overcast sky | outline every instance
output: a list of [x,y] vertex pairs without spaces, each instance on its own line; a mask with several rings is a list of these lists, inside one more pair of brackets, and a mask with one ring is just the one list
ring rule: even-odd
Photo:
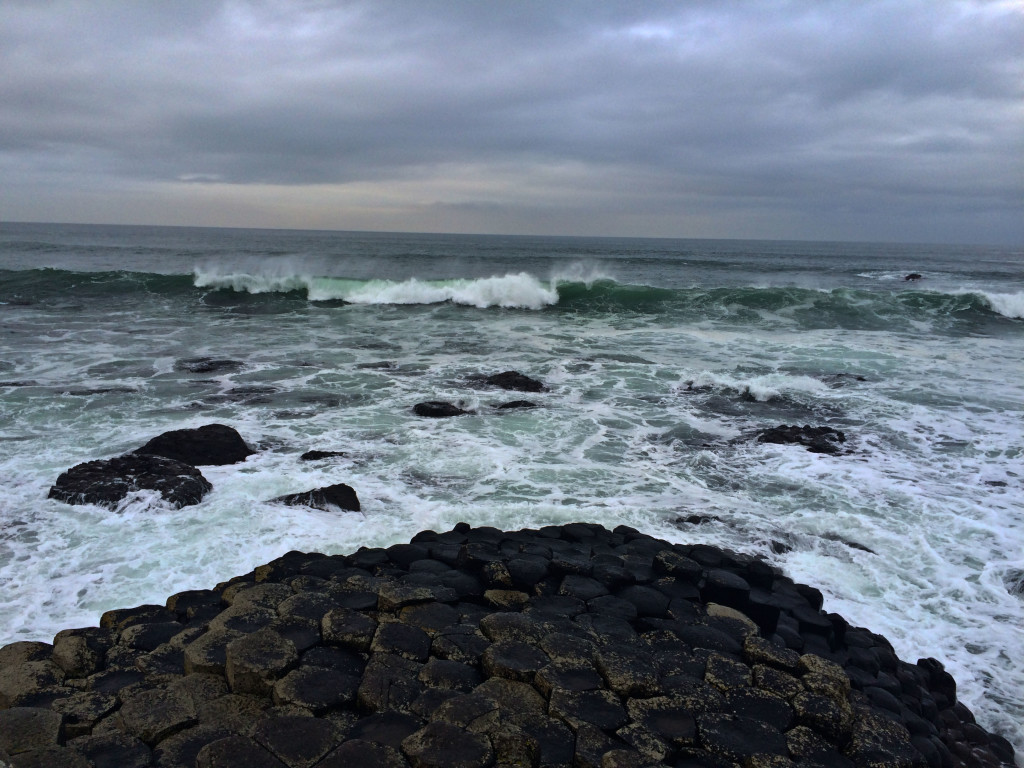
[[0,220],[508,233],[1024,243],[1024,2],[769,0],[765,2],[559,2],[387,0],[365,2],[2,0],[0,4]]

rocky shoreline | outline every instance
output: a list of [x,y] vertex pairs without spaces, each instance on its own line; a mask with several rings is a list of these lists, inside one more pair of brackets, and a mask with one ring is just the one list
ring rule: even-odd
[[672,545],[621,525],[612,532],[597,525],[577,523],[513,532],[459,525],[446,533],[421,532],[407,544],[334,556],[292,552],[216,587],[172,595],[165,604],[108,611],[96,627],[61,631],[51,644],[24,641],[0,648],[0,765],[97,768],[273,766],[277,768],[559,766],[582,768],[817,766],[822,768],[1010,766],[1015,754],[1006,739],[983,730],[956,696],[956,683],[937,660],[901,661],[885,638],[822,611],[820,591],[792,581],[758,559],[702,545]]

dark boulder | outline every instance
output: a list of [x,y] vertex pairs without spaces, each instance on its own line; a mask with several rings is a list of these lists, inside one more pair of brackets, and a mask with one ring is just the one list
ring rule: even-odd
[[192,373],[226,373],[239,371],[244,366],[241,362],[228,359],[217,359],[208,357],[179,359],[173,367],[178,371]]
[[210,424],[194,429],[171,430],[152,439],[133,453],[161,456],[194,465],[222,465],[238,463],[256,452],[248,447],[236,430],[222,424]]
[[330,458],[342,458],[347,456],[344,452],[334,451],[311,450],[302,454],[299,458],[302,461],[312,461]]
[[542,382],[515,371],[506,371],[501,373],[485,377],[481,376],[473,378],[488,386],[492,386],[507,390],[526,392],[540,392],[548,390]]
[[330,512],[333,506],[350,511],[361,511],[360,503],[355,491],[346,484],[335,484],[330,486],[319,488],[304,492],[285,495],[273,499],[270,501],[293,506],[305,506]]
[[812,427],[808,425],[798,426],[782,425],[760,431],[756,438],[758,442],[778,444],[796,444],[805,446],[810,452],[829,454],[837,454],[841,452],[840,445],[846,441],[845,433],[828,427]]
[[923,279],[923,275],[915,272],[907,274],[904,278],[905,281],[915,281]]
[[417,416],[432,418],[442,418],[473,413],[469,411],[460,408],[451,403],[442,401],[429,401],[418,403],[413,407],[413,411]]
[[128,454],[119,457],[82,463],[61,474],[49,491],[48,497],[71,504],[95,504],[113,508],[131,492],[143,490],[156,490],[167,501],[177,508],[198,503],[213,487],[193,465],[158,455]]
[[517,400],[496,405],[494,408],[498,410],[530,409],[539,407],[538,404],[524,400]]

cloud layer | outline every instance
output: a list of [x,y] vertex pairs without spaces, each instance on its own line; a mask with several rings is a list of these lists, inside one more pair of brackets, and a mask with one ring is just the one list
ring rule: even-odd
[[372,2],[213,2],[139,3],[6,0],[0,8],[0,201],[4,219],[580,234],[1024,242],[1024,6],[1015,2],[630,2],[499,3],[380,0]]

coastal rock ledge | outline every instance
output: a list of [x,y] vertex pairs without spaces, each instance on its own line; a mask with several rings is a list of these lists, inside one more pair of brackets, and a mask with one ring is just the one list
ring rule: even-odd
[[1004,738],[984,731],[956,696],[956,683],[937,660],[900,661],[885,638],[821,611],[821,592],[790,580],[760,560],[707,546],[672,545],[627,528],[575,523],[514,532],[460,524],[447,533],[421,532],[406,544],[333,556],[292,552],[209,590],[181,592],[165,603],[106,612],[97,627],[61,631],[51,644],[24,641],[0,648],[0,765],[99,768],[266,766],[297,768],[483,768],[503,766],[596,768],[691,767],[943,768],[1012,765],[1014,750]]

